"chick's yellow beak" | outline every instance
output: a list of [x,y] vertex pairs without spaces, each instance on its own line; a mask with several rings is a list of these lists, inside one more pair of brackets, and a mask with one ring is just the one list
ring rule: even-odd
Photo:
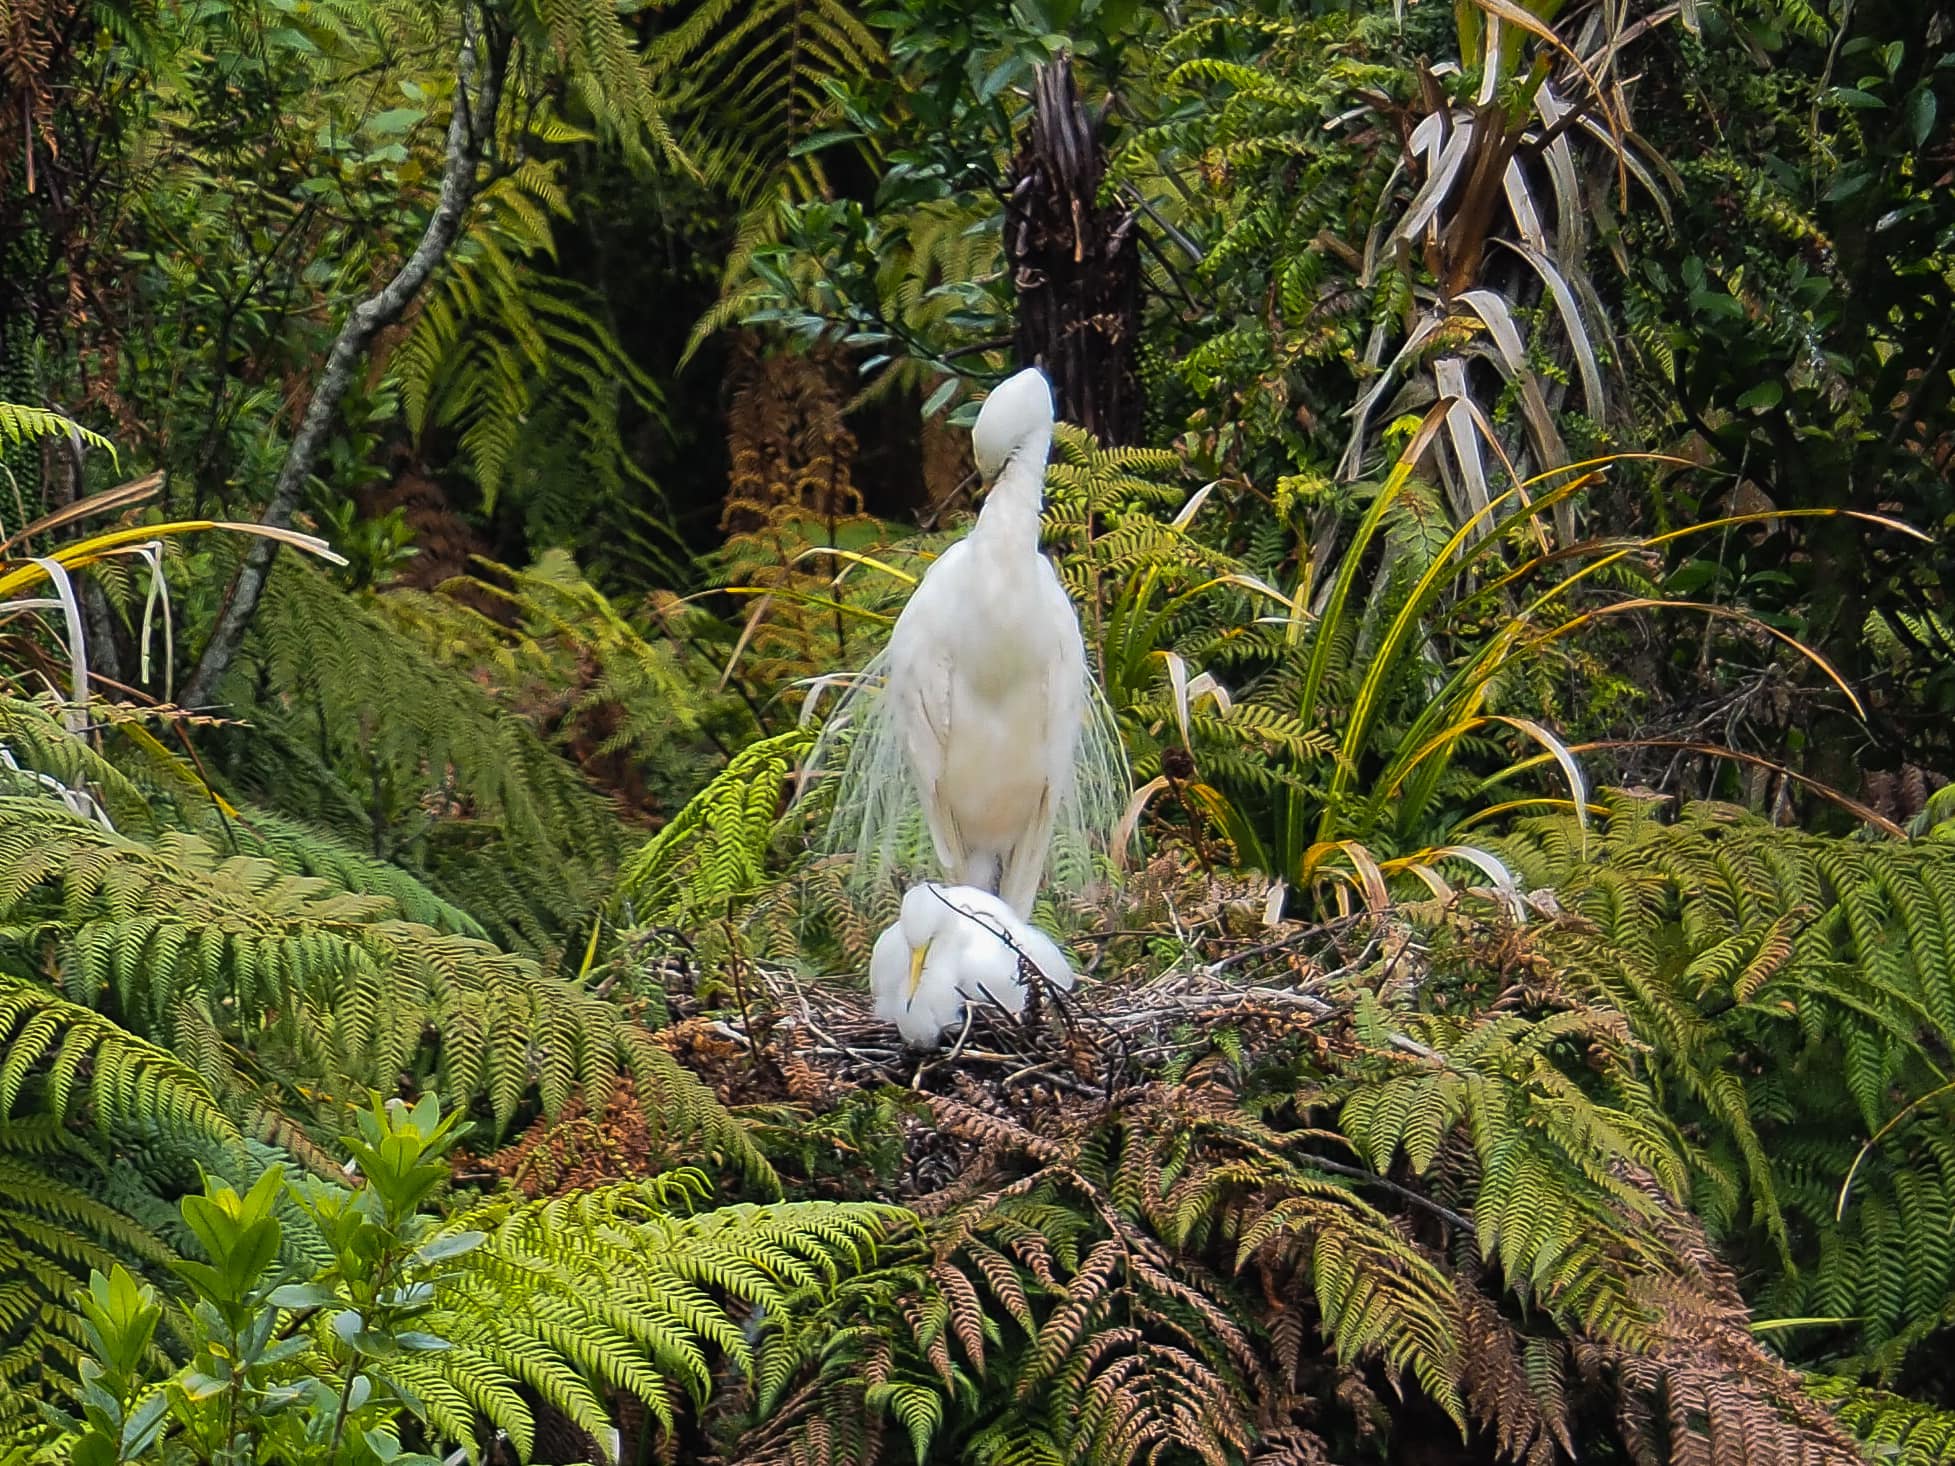
[[912,952],[907,1001],[912,1004],[918,990],[930,943],[926,942]]

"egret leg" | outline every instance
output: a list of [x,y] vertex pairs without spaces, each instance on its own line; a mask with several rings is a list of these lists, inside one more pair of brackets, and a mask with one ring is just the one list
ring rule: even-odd
[[1049,802],[1042,805],[1040,821],[998,862],[998,879],[994,891],[1022,917],[1029,921],[1044,872],[1047,854],[1052,838],[1054,821]]

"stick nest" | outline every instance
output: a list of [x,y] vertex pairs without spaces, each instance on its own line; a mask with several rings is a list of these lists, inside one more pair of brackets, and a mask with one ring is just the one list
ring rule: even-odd
[[[669,948],[656,975],[668,1011],[657,1039],[729,1104],[772,1131],[776,1152],[818,1132],[817,1147],[833,1147],[826,1183],[797,1185],[797,1193],[873,1194],[929,1211],[951,1194],[982,1153],[1012,1148],[1032,1155],[1075,1136],[1112,1106],[1165,1079],[1199,1090],[1210,1078],[1227,1090],[1259,1053],[1303,1051],[1327,1068],[1355,1044],[1342,994],[1354,973],[1385,989],[1420,980],[1426,955],[1401,919],[1360,914],[1321,924],[1269,920],[1269,886],[1253,879],[1219,876],[1165,855],[1129,878],[1118,903],[1094,911],[1095,927],[1068,939],[1084,970],[1071,993],[1058,992],[1027,968],[1028,1002],[1016,1017],[986,1002],[968,1004],[968,1024],[929,1054],[907,1050],[892,1026],[875,1019],[861,970],[814,977],[784,961],[699,956],[686,945]],[[597,1116],[578,1102],[478,1164],[533,1194],[546,1194],[697,1161],[664,1153],[658,1127],[624,1086]],[[868,1181],[866,1158],[849,1152],[858,1139],[823,1126],[853,1102],[872,1094],[898,1097],[909,1117],[901,1127],[905,1153],[893,1185]]]

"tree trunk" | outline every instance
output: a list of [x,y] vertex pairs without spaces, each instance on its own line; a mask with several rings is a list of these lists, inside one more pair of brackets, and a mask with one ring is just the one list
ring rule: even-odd
[[[446,141],[446,156],[437,202],[420,241],[392,280],[352,308],[339,332],[281,469],[261,524],[288,529],[359,366],[377,334],[400,317],[458,237],[478,188],[477,172],[487,146],[492,144],[508,45],[488,32],[472,5],[465,5],[456,89]],[[228,592],[205,650],[182,695],[182,705],[193,709],[210,703],[240,646],[262,594],[277,543],[263,538],[253,542]]]
[[1105,169],[1101,143],[1078,98],[1069,57],[1064,54],[1037,68],[1032,125],[1012,168],[1003,239],[1018,301],[1015,342],[1020,365],[1040,365],[1053,383],[1060,416],[1087,429],[1106,444],[1133,444],[1143,436],[1142,400],[1135,362],[1140,336],[1141,275],[1134,213],[1098,202]]

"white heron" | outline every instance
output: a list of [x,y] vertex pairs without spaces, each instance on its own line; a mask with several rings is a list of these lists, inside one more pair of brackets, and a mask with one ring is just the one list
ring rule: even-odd
[[812,761],[819,764],[843,729],[854,729],[829,831],[829,847],[854,851],[856,888],[872,886],[887,869],[919,863],[912,817],[919,811],[939,868],[950,883],[997,893],[1020,917],[1029,917],[1042,881],[1077,887],[1091,877],[1090,851],[1107,843],[1127,796],[1126,762],[1104,700],[1089,671],[1077,613],[1039,541],[1044,478],[1055,418],[1051,389],[1035,367],[1010,377],[985,400],[973,430],[974,457],[988,491],[974,528],[930,565],[901,613],[886,646],[832,718]]
[[935,1048],[945,1031],[961,1023],[965,1002],[989,1000],[1014,1015],[1024,1011],[1027,989],[1020,970],[1021,956],[1055,987],[1070,991],[1075,978],[1064,955],[1051,939],[1025,922],[997,896],[977,888],[922,883],[905,894],[899,919],[880,935],[871,954],[870,979],[876,1018],[894,1023],[909,1047],[921,1049]]

